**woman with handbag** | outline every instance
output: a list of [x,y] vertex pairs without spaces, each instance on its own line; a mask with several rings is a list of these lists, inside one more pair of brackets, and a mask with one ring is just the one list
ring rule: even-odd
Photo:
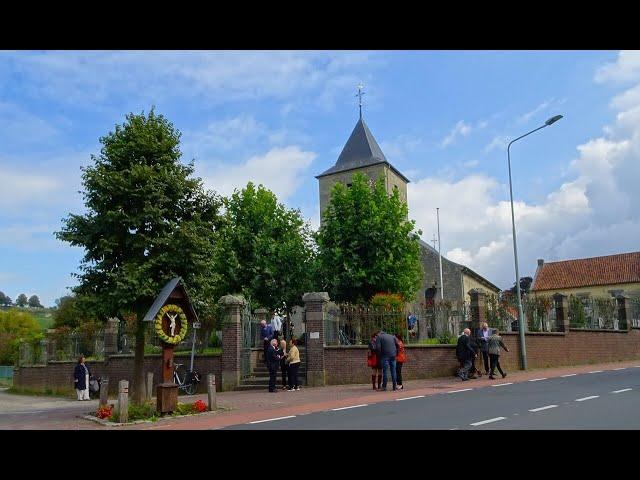
[[403,391],[402,372],[402,367],[406,360],[406,356],[405,347],[400,334],[396,334],[396,344],[397,348],[396,365],[397,388]]
[[78,360],[78,362],[74,370],[74,380],[75,388],[77,393],[78,401],[86,400],[90,400],[89,393],[89,385],[90,371],[85,363],[85,358],[82,354]]
[[[372,375],[371,377],[373,389],[374,390],[380,389],[382,381],[381,368],[380,360],[376,352],[376,342],[377,332],[372,334],[367,355],[367,364],[372,370]],[[377,382],[377,389],[376,386],[376,380]]]
[[298,371],[300,364],[300,358],[299,351],[296,345],[296,341],[291,338],[289,350],[286,361],[288,365],[288,378],[289,382],[288,391],[300,390],[298,382]]

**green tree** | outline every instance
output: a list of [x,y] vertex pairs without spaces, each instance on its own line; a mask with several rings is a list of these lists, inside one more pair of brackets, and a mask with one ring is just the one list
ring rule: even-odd
[[288,209],[278,201],[276,195],[261,185],[257,187],[250,181],[245,188],[240,191],[236,190],[225,202],[225,226],[221,230],[221,240],[218,265],[224,283],[225,293],[242,292],[252,300],[254,307],[281,308],[284,304],[287,309],[299,303],[304,292],[309,290],[312,283],[314,254],[312,233],[308,224],[302,218],[299,210]]
[[400,199],[397,189],[388,196],[382,177],[372,185],[364,174],[354,174],[350,189],[341,183],[336,183],[332,189],[330,201],[324,213],[322,226],[317,235],[319,267],[320,274],[331,297],[341,301],[366,302],[377,292],[383,291],[402,294],[405,299],[411,299],[420,287],[423,274],[418,240],[421,231],[414,232],[415,221],[408,220],[408,206]]
[[38,296],[36,295],[32,295],[28,300],[28,306],[32,308],[44,308],[41,303]]
[[26,295],[25,294],[21,294],[17,297],[16,301],[16,305],[20,307],[25,307],[28,303],[28,299]]
[[70,295],[56,299],[56,307],[53,313],[54,321],[54,327],[58,328],[66,326],[74,329],[85,323],[98,321],[98,318],[90,314],[91,310],[90,307],[83,309],[81,303],[75,295]]
[[[8,304],[10,304],[10,299],[3,293],[5,292],[0,291],[0,306],[4,306]],[[9,301],[6,300],[9,299]]]
[[30,313],[16,309],[10,309],[6,311],[0,311],[0,364],[15,364],[18,358],[19,350],[19,345],[21,341],[33,342],[39,340],[42,336],[40,327],[37,321]]
[[134,367],[133,402],[142,402],[144,384],[143,367],[145,328],[142,318],[166,282],[176,276],[181,276],[198,310],[203,311],[215,301],[215,287],[219,280],[212,265],[215,254],[215,233],[221,201],[218,196],[204,190],[201,179],[193,177],[193,163],[181,164],[180,133],[164,116],[156,114],[153,109],[147,114],[128,114],[125,122],[100,139],[102,146],[99,156],[92,155],[93,164],[82,170],[86,214],[71,214],[65,219],[63,229],[55,235],[60,239],[85,249],[78,286],[74,290],[84,305],[100,318],[134,312],[136,319],[136,341]]

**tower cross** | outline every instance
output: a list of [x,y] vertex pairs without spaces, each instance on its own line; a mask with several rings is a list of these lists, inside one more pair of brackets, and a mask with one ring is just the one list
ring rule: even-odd
[[360,119],[362,119],[362,95],[366,94],[363,92],[364,86],[361,82],[357,87],[358,88],[358,92],[355,96],[359,97],[359,111]]
[[431,240],[433,244],[433,248],[435,249],[435,245],[437,241],[435,234],[433,234],[433,239]]

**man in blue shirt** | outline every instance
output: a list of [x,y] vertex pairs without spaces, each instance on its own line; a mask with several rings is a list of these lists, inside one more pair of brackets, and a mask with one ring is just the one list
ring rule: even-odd
[[267,353],[270,343],[270,342],[273,337],[273,329],[271,325],[267,325],[266,321],[264,320],[260,321],[261,327],[261,336],[263,340],[264,362],[267,363]]
[[407,318],[407,323],[409,335],[411,337],[415,337],[416,335],[416,328],[417,320],[415,316],[410,312]]

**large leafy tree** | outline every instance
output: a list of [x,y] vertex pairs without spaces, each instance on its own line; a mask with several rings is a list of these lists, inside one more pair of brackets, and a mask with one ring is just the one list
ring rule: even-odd
[[300,211],[287,208],[278,201],[275,194],[261,185],[256,186],[250,181],[244,189],[235,191],[225,202],[225,226],[221,231],[221,242],[219,266],[227,293],[241,292],[250,297],[254,305],[269,308],[291,307],[299,303],[304,292],[310,290],[313,276],[313,261],[314,255],[312,233],[308,224],[302,219]]
[[20,294],[16,299],[16,305],[20,307],[25,307],[28,303],[28,299],[26,295],[24,294]]
[[85,307],[90,306],[93,314],[103,317],[134,312],[137,318],[133,392],[133,402],[140,403],[143,397],[143,367],[145,328],[142,318],[166,282],[176,276],[181,276],[199,311],[207,310],[214,300],[217,278],[212,263],[215,248],[214,235],[221,203],[219,197],[204,190],[201,180],[193,177],[193,163],[181,164],[180,133],[164,116],[156,114],[153,109],[147,114],[128,114],[124,123],[99,140],[102,145],[100,155],[92,156],[93,164],[83,169],[84,198],[86,214],[69,214],[57,236],[62,240],[85,249],[78,286],[73,289]]
[[41,329],[36,320],[30,313],[13,308],[6,311],[0,311],[0,364],[15,364],[18,357],[19,349],[19,345],[21,341],[32,342],[42,338]]
[[4,292],[0,291],[0,306],[4,306],[9,305],[11,304],[11,300]]
[[43,308],[38,296],[36,295],[32,295],[28,300],[28,306],[32,308]]
[[415,222],[408,219],[408,207],[400,198],[396,189],[391,195],[387,194],[383,178],[372,184],[364,174],[355,174],[350,189],[341,183],[336,183],[332,189],[330,201],[324,213],[322,226],[317,235],[319,269],[323,284],[331,296],[339,301],[366,302],[377,292],[383,291],[402,294],[406,299],[412,298],[420,287],[423,274],[418,240],[420,231],[414,232]]

